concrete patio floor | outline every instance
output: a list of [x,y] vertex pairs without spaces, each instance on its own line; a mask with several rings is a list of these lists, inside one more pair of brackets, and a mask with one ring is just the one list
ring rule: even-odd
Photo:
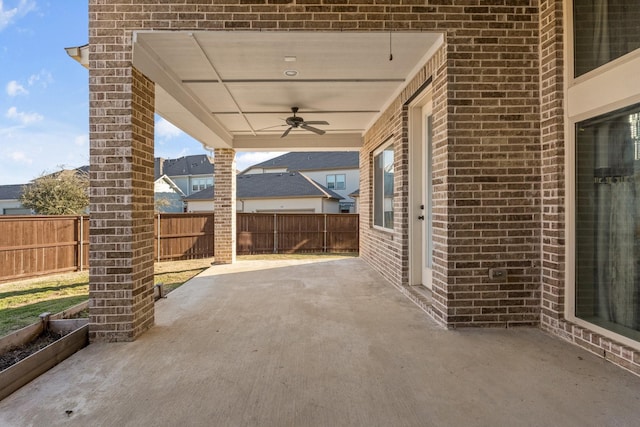
[[0,402],[0,426],[497,426],[501,425],[588,426],[637,426],[640,422],[640,378],[586,352],[535,329],[494,329],[444,330],[358,258],[329,260],[240,261],[233,265],[212,267],[156,304],[156,326],[132,343],[92,344]]

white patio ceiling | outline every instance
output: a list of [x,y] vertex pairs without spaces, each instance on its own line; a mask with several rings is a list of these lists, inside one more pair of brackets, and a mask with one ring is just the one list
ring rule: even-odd
[[[156,112],[210,148],[234,148],[240,151],[326,149],[359,149],[363,134],[443,41],[440,34],[417,32],[303,32],[215,31],[189,32],[162,31],[140,31],[135,34],[133,64],[156,83]],[[330,125],[313,125],[327,132],[321,136],[302,129],[295,129],[285,138],[280,137],[287,127],[284,120],[289,117],[293,106],[300,108],[298,115],[309,121],[327,121]],[[296,72],[295,76],[286,76],[287,70]]]

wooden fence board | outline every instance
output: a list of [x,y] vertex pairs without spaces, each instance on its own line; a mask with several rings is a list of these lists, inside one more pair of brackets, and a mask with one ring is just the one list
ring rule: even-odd
[[[9,280],[89,268],[89,216],[0,216],[0,282]],[[358,214],[295,214],[237,213],[237,254],[333,252],[357,252],[359,248]],[[214,213],[202,213],[156,214],[154,228],[154,258],[158,261],[214,257]]]
[[237,254],[258,254],[273,253],[276,251],[274,230],[275,228],[276,215],[258,213],[254,214],[244,213],[238,213],[236,223],[236,232],[237,236],[236,241],[237,248],[236,249]]

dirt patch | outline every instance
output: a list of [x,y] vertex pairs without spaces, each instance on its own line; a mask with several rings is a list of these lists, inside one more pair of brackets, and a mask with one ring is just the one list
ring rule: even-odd
[[72,315],[65,317],[67,319],[72,319],[89,318],[89,312],[88,308],[85,309]]
[[50,344],[65,336],[63,334],[59,334],[49,331],[45,331],[39,336],[37,338],[26,344],[8,351],[0,355],[0,371],[4,370],[24,359],[30,355],[40,350]]

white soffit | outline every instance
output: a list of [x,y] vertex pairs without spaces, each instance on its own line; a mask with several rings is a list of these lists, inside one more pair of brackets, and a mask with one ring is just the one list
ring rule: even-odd
[[[283,145],[294,151],[298,139],[302,150],[311,142],[336,149],[336,145],[345,144],[345,149],[356,149],[361,145],[362,135],[442,42],[442,34],[419,32],[311,32],[209,31],[196,32],[142,31],[135,34],[133,64],[162,88],[161,95],[156,97],[156,109],[159,114],[211,148],[226,147],[242,150],[270,149],[266,145]],[[317,125],[327,133],[317,138],[304,130],[294,129],[284,141],[275,141],[287,127],[284,120],[289,117],[293,106],[300,108],[298,115],[309,121],[327,121],[330,125]],[[297,74],[292,77],[284,75],[286,70],[294,70]]]

